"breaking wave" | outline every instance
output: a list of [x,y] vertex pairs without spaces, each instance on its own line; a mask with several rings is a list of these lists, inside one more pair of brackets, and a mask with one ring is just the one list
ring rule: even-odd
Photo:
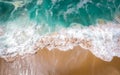
[[120,8],[120,4],[119,6],[120,1],[114,0],[104,0],[99,1],[93,0],[77,0],[75,1],[71,0],[67,1],[63,0],[50,0],[46,1],[38,0],[20,0],[22,1],[16,0],[10,0],[12,1],[6,0],[0,0],[0,57],[5,58],[10,57],[14,57],[18,55],[33,54],[39,50],[45,48],[49,48],[47,49],[52,50],[56,48],[60,50],[65,51],[72,49],[76,46],[79,46],[86,49],[87,50],[91,51],[96,57],[100,58],[105,61],[111,61],[114,56],[120,57],[120,22],[119,24],[120,18],[119,14]]
[[23,55],[27,53],[29,54],[34,53],[38,50],[45,48],[47,48],[50,50],[52,50],[56,48],[60,50],[65,51],[72,49],[76,46],[81,46],[81,47],[91,51],[95,56],[100,58],[106,61],[111,61],[114,56],[116,56],[120,57],[120,25],[118,24],[108,23],[96,25],[97,26],[81,27],[81,26],[77,24],[72,26],[68,28],[60,28],[60,30],[56,31],[44,34],[42,34],[41,35],[40,30],[44,30],[42,29],[46,27],[44,27],[36,26],[31,24],[30,26],[16,27],[14,26],[15,24],[8,23],[10,27],[2,28],[6,30],[2,30],[1,28],[2,33],[0,39],[0,56],[4,58],[7,57],[13,57],[17,55]]

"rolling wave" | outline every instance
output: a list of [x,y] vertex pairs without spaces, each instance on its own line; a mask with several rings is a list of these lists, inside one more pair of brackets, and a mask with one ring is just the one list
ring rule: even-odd
[[52,50],[55,48],[60,49],[58,50],[66,51],[76,46],[80,46],[92,52],[95,56],[100,58],[106,61],[111,61],[114,56],[116,56],[120,57],[120,21],[120,13],[119,15],[120,9],[119,0],[68,0],[70,1],[62,0],[12,0],[0,0],[0,57],[4,58],[9,57],[14,57],[18,55],[23,55],[27,53],[34,54],[37,50],[45,48],[49,48],[47,49]]

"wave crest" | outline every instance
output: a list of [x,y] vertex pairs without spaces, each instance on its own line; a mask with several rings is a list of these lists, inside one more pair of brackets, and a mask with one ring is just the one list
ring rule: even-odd
[[[17,55],[23,55],[27,53],[34,53],[38,50],[40,49],[47,48],[50,50],[52,50],[55,48],[60,49],[58,50],[66,51],[72,49],[73,49],[74,46],[81,46],[81,47],[91,51],[95,56],[100,58],[105,61],[111,61],[114,56],[116,56],[120,57],[120,26],[119,24],[107,23],[105,25],[101,25],[86,27],[80,27],[80,25],[64,29],[63,27],[60,31],[59,31],[43,35],[40,35],[39,32],[42,28],[38,26],[32,25],[24,27],[21,26],[21,28],[19,27],[12,26],[12,25],[7,28],[6,27],[6,32],[1,35],[0,38],[0,56],[4,58],[9,57],[13,57]],[[2,31],[1,29],[0,31]]]

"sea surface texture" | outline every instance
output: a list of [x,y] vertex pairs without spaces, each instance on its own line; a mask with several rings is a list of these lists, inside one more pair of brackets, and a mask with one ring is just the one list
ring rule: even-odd
[[111,61],[114,56],[120,57],[120,0],[0,0],[0,57],[4,58],[9,57],[13,57],[19,55],[23,55],[27,53],[35,53],[38,49],[47,48],[50,50],[56,48],[60,50],[66,51],[76,46],[81,46],[81,47],[91,51],[95,56],[106,61]]

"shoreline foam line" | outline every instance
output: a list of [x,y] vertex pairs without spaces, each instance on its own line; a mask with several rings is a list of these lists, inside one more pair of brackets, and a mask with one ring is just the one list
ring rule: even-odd
[[[111,61],[114,56],[120,57],[120,26],[119,24],[107,23],[106,24],[98,25],[97,26],[83,27],[83,28],[79,26],[78,28],[77,26],[64,29],[64,28],[57,32],[49,33],[51,34],[42,35],[40,36],[38,31],[41,29],[37,29],[33,26],[23,27],[25,28],[16,27],[16,28],[14,27],[10,29],[10,27],[8,27],[7,32],[5,32],[2,36],[1,34],[0,41],[0,57],[4,58],[9,57],[14,57],[18,55],[33,54],[38,50],[40,49],[47,48],[50,50],[54,50],[52,49],[56,48],[62,51],[66,51],[70,49],[72,49],[76,46],[79,46],[86,49],[91,51],[95,56],[105,61]],[[5,40],[2,40],[3,39]]]

